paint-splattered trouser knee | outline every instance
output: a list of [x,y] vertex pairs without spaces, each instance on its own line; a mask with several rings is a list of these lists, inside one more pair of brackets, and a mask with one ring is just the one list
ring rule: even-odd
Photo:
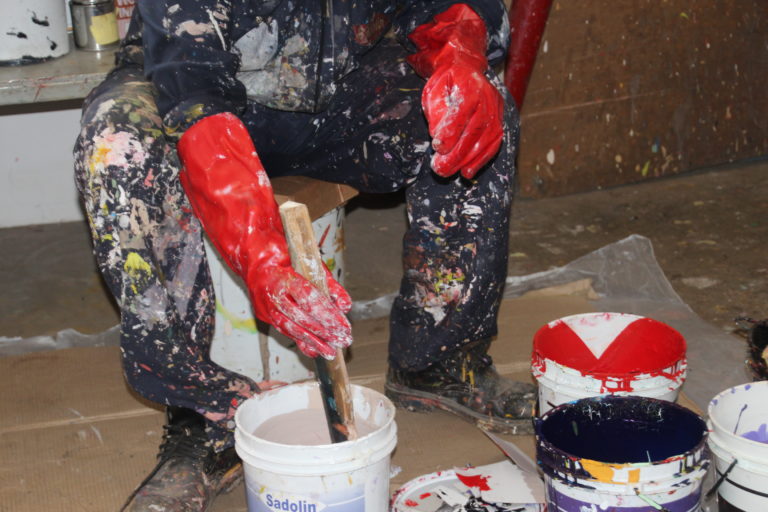
[[[506,273],[509,216],[518,117],[508,98],[505,135],[500,153],[472,180],[438,178],[429,168],[430,140],[420,101],[424,81],[405,63],[405,50],[392,40],[386,39],[366,55],[361,68],[342,80],[330,108],[319,114],[281,112],[251,104],[243,117],[267,171],[272,175],[301,174],[351,185],[366,192],[389,192],[407,187],[409,226],[404,242],[404,277],[391,316],[390,363],[404,369],[420,370],[466,343],[496,334],[496,317]],[[255,383],[211,363],[209,352],[214,320],[214,296],[201,238],[201,227],[193,216],[178,179],[179,165],[174,146],[165,139],[153,97],[153,88],[142,78],[141,69],[128,67],[114,72],[87,99],[83,110],[82,129],[75,148],[76,176],[91,226],[97,263],[120,307],[124,373],[131,387],[155,402],[194,408],[209,418],[210,436],[218,448],[231,443],[232,414],[239,402],[257,391]]]
[[140,69],[128,67],[114,72],[86,99],[82,116],[82,129],[75,146],[75,174],[92,232],[94,254],[101,272],[121,311],[121,346],[124,374],[131,387],[144,397],[159,403],[196,409],[207,417],[209,435],[217,450],[231,444],[234,411],[239,403],[257,391],[256,384],[249,379],[226,370],[211,361],[209,354],[215,315],[215,299],[201,236],[201,226],[193,215],[178,179],[179,166],[175,149],[165,138],[154,101],[153,88],[144,79]]

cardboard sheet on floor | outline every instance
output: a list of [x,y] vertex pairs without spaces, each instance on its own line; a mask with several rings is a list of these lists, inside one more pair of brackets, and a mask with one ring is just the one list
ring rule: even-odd
[[[161,439],[163,414],[139,399],[126,388],[120,368],[119,353],[115,347],[77,348],[0,358],[0,511],[103,511],[119,509],[122,501],[151,468]],[[393,465],[401,469],[390,481],[393,490],[415,477],[440,470],[469,465],[484,465],[502,460],[504,456],[486,436],[472,425],[447,413],[422,414],[398,410],[396,419],[399,431]],[[530,380],[529,363],[533,333],[541,326],[552,319],[593,310],[587,299],[590,290],[588,283],[578,282],[554,289],[541,290],[503,302],[499,320],[500,335],[490,350],[501,373],[522,380]],[[353,382],[383,391],[389,321],[385,318],[356,321],[349,371]],[[218,499],[212,510],[219,512],[246,511],[244,489],[240,486],[231,493]],[[504,437],[513,441],[530,456],[534,456],[533,436]]]

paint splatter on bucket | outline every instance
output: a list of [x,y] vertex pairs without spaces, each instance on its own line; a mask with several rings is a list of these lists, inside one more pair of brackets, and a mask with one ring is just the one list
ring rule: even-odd
[[768,511],[768,380],[729,388],[717,395],[710,403],[708,411],[710,434],[708,443],[715,460],[718,499],[720,511]]
[[538,420],[536,426],[537,458],[545,476],[548,510],[552,512],[654,512],[662,509],[671,512],[691,512],[699,510],[702,483],[709,464],[706,448],[707,427],[703,419],[693,412],[672,402],[642,397],[609,395],[583,399],[554,408]]
[[534,337],[532,363],[532,370],[539,387],[539,407],[541,415],[558,405],[581,398],[608,394],[621,395],[634,395],[674,401],[685,379],[687,368],[685,340],[680,333],[663,323],[652,319],[629,314],[602,312],[569,316],[553,321],[539,329]]
[[65,55],[70,51],[70,44],[67,32],[66,1],[62,0],[24,0],[20,2],[3,2],[3,11],[0,17],[0,66],[34,64]]
[[323,415],[317,415],[317,422],[308,422],[303,412],[313,409],[321,411],[323,407],[317,383],[310,382],[290,385],[262,393],[248,400],[237,409],[236,416],[235,447],[244,464],[246,495],[249,512],[295,511],[300,512],[387,512],[389,500],[390,456],[396,445],[395,407],[385,396],[371,389],[352,385],[352,397],[356,420],[371,425],[372,432],[355,440],[334,444],[285,444],[262,438],[255,434],[264,424],[278,417],[286,418],[284,429],[297,431],[297,439],[305,439],[305,432],[328,429]]

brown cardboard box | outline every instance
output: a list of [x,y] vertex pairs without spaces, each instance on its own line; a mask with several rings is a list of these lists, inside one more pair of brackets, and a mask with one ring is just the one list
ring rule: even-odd
[[355,189],[347,185],[337,184],[300,176],[273,178],[271,181],[276,201],[280,204],[286,201],[290,200],[307,205],[311,220],[315,219],[343,204],[359,193]]

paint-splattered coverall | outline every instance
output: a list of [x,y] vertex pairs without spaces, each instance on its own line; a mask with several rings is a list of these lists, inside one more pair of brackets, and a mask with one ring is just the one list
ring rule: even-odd
[[[424,82],[404,59],[413,49],[405,36],[456,1],[408,1],[404,7],[385,0],[350,1],[278,0],[178,0],[169,2],[139,0],[128,36],[119,50],[116,69],[85,99],[81,131],[75,147],[76,179],[91,227],[97,263],[121,310],[121,346],[125,376],[133,389],[152,401],[195,409],[207,418],[209,436],[218,450],[230,444],[234,410],[240,402],[259,390],[256,382],[215,365],[209,357],[215,314],[215,299],[198,221],[194,217],[178,179],[179,163],[174,145],[183,131],[201,117],[221,112],[235,112],[249,129],[262,162],[270,175],[300,174],[347,184],[367,192],[390,192],[406,187],[409,227],[404,240],[404,278],[391,315],[390,365],[418,371],[469,341],[488,338],[496,333],[496,316],[506,271],[508,227],[518,115],[499,81],[487,71],[507,102],[504,139],[498,155],[472,181],[440,178],[430,170],[430,139],[420,100]],[[501,0],[465,0],[485,21],[488,28],[488,58],[492,64],[504,55],[508,29]]]

